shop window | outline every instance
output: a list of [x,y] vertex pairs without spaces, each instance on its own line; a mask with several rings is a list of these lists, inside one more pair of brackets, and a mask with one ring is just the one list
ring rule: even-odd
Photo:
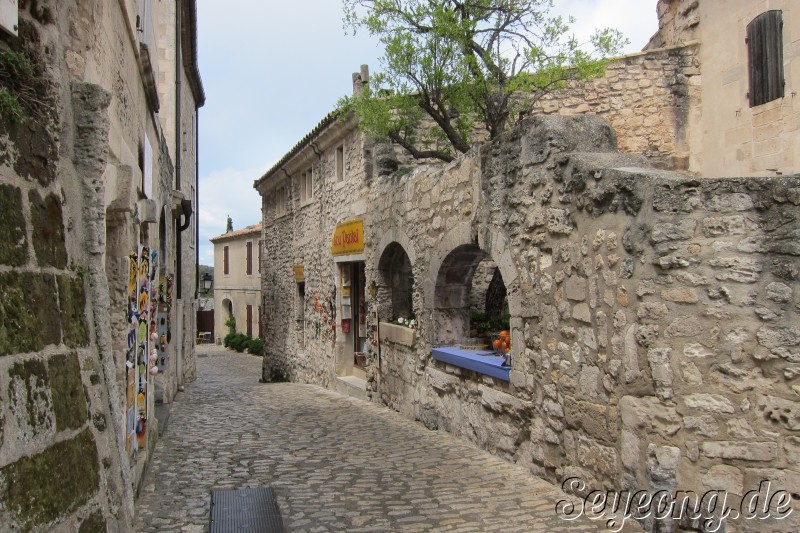
[[252,241],[246,241],[246,272],[247,276],[252,275],[252,258],[253,260],[252,251]]
[[[498,330],[507,329],[509,319],[506,298],[506,288],[498,269],[487,257],[486,253],[476,245],[462,245],[451,251],[442,263],[437,276],[434,299],[434,342],[438,345],[456,345],[464,343],[473,344],[476,336],[481,337]],[[472,325],[473,317],[476,323]]]
[[335,161],[336,169],[336,179],[338,183],[344,180],[344,144],[337,146],[336,151]]
[[306,171],[300,174],[300,189],[301,205],[304,205],[310,202],[313,198],[313,170],[310,168]]
[[223,274],[225,275],[229,275],[229,248],[226,244],[223,249]]
[[750,107],[761,105],[784,96],[783,47],[782,27],[783,28],[782,14],[781,10],[772,10],[763,13],[748,23],[746,40],[748,53],[749,91],[749,103]]
[[413,279],[412,266],[406,252],[400,244],[394,242],[389,245],[383,253],[379,262],[379,282],[377,298],[380,320],[395,320],[399,318],[410,318],[414,315],[412,299],[413,291]]

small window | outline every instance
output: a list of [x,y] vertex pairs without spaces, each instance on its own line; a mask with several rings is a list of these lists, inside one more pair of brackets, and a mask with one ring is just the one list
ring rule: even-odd
[[782,14],[781,10],[773,10],[762,13],[748,24],[746,41],[748,52],[749,86],[749,103],[750,107],[761,105],[784,96],[783,47],[782,26],[783,28]]
[[252,275],[252,241],[246,241],[246,275]]
[[303,172],[300,176],[300,186],[301,206],[309,202],[313,199],[313,171],[310,167],[307,171]]
[[339,182],[344,180],[344,145],[341,145],[336,148],[336,178]]
[[229,248],[228,246],[224,246],[223,251],[223,272],[224,276],[229,274]]
[[275,196],[275,214],[276,218],[286,215],[286,188],[282,186],[276,189]]

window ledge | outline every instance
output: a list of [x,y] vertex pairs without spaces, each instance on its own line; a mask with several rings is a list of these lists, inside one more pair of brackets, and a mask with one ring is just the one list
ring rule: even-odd
[[470,370],[496,378],[505,381],[510,381],[510,373],[511,367],[503,365],[505,358],[501,356],[495,355],[493,351],[481,350],[467,350],[461,349],[455,346],[445,346],[432,349],[432,355],[433,359],[439,361],[458,367]]
[[385,322],[380,322],[380,335],[379,337],[381,342],[388,341],[411,347],[415,344],[416,331],[407,327]]

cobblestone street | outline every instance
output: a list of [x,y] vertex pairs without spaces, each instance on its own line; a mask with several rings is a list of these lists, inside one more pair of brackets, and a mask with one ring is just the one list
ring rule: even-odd
[[441,432],[433,432],[385,408],[309,385],[259,383],[261,358],[239,354],[214,346],[199,346],[198,377],[174,402],[168,426],[159,442],[137,504],[136,531],[205,531],[208,527],[210,490],[270,486],[275,490],[285,526],[291,531],[586,531],[604,527],[603,521],[564,522],[554,514],[555,503],[564,496],[557,488],[512,465]]

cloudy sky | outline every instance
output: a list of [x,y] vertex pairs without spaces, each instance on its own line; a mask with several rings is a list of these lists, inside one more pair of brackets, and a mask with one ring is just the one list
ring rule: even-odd
[[[338,99],[352,90],[351,73],[358,71],[361,64],[368,64],[373,72],[378,68],[381,53],[375,40],[365,34],[345,35],[342,24],[340,0],[302,0],[295,2],[271,0],[198,0],[198,59],[207,99],[200,111],[200,264],[213,265],[213,247],[208,239],[225,231],[226,216],[231,215],[235,229],[260,222],[260,199],[252,184],[333,109]],[[555,0],[557,12],[576,16],[574,31],[579,38],[589,35],[595,27],[613,27],[622,31],[631,42],[625,52],[638,52],[657,29],[656,0]]]

